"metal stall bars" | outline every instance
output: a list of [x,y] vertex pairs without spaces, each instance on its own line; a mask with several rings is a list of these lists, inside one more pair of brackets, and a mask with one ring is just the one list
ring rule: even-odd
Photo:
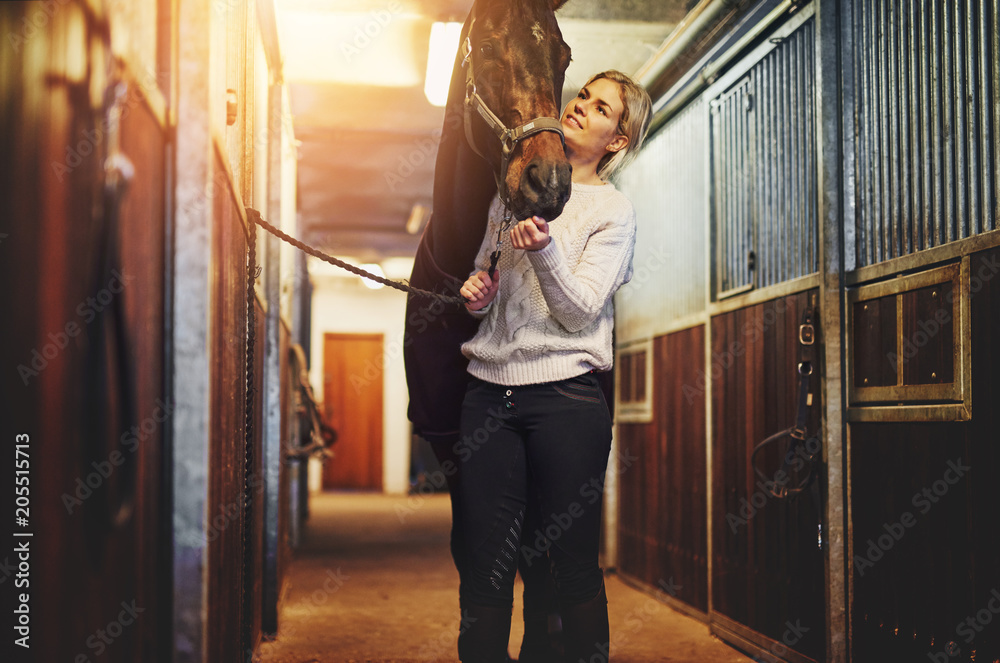
[[[711,115],[712,195],[709,254],[712,261],[706,372],[711,372],[710,434],[711,460],[712,629],[726,640],[789,661],[823,660],[828,642],[824,591],[827,548],[819,526],[825,521],[825,502],[819,492],[781,500],[755,480],[751,462],[755,445],[795,421],[799,324],[805,310],[818,301],[819,257],[815,6],[802,7],[730,66],[707,90]],[[762,449],[757,460],[779,482],[784,449]],[[805,412],[808,430],[820,430],[823,390]],[[806,441],[806,456],[818,455],[824,447],[822,433]],[[791,625],[802,624],[802,631],[790,632]]]
[[698,98],[661,128],[617,182],[635,205],[638,227],[633,279],[616,295],[617,370],[617,408],[615,442],[622,458],[636,454],[640,462],[618,468],[619,518],[617,523],[618,565],[623,576],[657,592],[657,596],[677,608],[706,622],[709,605],[708,509],[705,394],[708,387],[703,369],[706,315],[705,224],[708,217],[708,121],[705,101]]
[[854,146],[852,162],[847,164],[857,180],[853,194],[857,243],[852,267],[863,267],[997,229],[1000,212],[1000,185],[996,174],[1000,161],[1000,99],[998,95],[998,11],[996,3],[978,1],[881,3],[870,0],[855,0],[849,26],[854,50],[844,65],[852,68],[855,94],[850,116]]
[[756,288],[772,286],[817,272],[817,244],[814,52],[814,25],[807,21],[801,28],[784,37],[772,37],[777,46],[750,69],[742,79],[711,101],[714,196],[713,210],[715,299],[724,299]]
[[[1000,35],[1000,2],[973,0],[887,3],[857,0],[840,4],[844,94],[844,229],[848,304],[846,308],[848,457],[849,608],[851,617],[851,653],[854,661],[888,660],[989,661],[1000,659],[1000,631],[977,618],[1000,582],[997,523],[1000,505],[993,488],[1000,466],[995,444],[998,359],[994,351],[1000,298],[995,282],[1000,241],[997,229],[1000,108]],[[890,529],[899,536],[882,539]]]

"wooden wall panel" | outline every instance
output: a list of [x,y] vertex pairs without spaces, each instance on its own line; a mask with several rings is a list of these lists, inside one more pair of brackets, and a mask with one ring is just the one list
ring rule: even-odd
[[[825,654],[824,575],[822,550],[818,546],[819,506],[808,491],[790,499],[776,499],[759,486],[750,462],[752,449],[767,437],[796,423],[799,349],[798,328],[810,291],[723,314],[712,318],[713,514],[713,611],[773,640],[784,640],[789,623],[803,625],[808,631],[796,640],[792,649],[820,661]],[[771,478],[781,469],[787,442],[765,448],[758,456],[758,467]],[[817,363],[811,388],[814,398],[809,417],[808,434],[815,435],[819,429],[821,406],[818,400],[820,367]],[[822,357],[819,338],[814,356]]]
[[676,598],[703,612],[708,610],[707,575],[705,404],[704,381],[700,379],[704,354],[704,327],[700,326],[655,338],[653,346],[653,423],[620,423],[618,427],[618,448],[623,457],[636,459],[620,475],[619,542],[620,570],[655,589],[676,588]]
[[170,640],[169,619],[170,574],[168,500],[166,482],[164,435],[167,421],[173,412],[173,405],[164,399],[164,337],[165,260],[164,241],[165,133],[146,105],[138,104],[122,120],[121,150],[133,161],[137,172],[122,203],[122,274],[132,281],[122,296],[131,335],[130,345],[136,370],[135,421],[126,438],[124,431],[116,431],[127,453],[134,449],[136,468],[134,555],[138,566],[135,576],[137,602],[146,608],[142,615],[135,653],[126,659],[156,661]]
[[[245,437],[246,347],[243,341],[246,325],[246,232],[231,189],[225,188],[212,198],[214,216],[212,289],[212,391],[208,546],[209,550],[208,645],[210,660],[234,660],[242,643],[241,620],[245,610],[250,610],[253,639],[259,639],[263,524],[263,480],[260,470],[261,453],[264,332],[264,314],[259,301],[255,302],[254,376],[256,388],[254,410],[254,444],[251,473],[252,522],[245,522],[243,511],[245,464]],[[243,556],[247,552],[247,568],[255,583],[249,596],[243,594]],[[248,552],[244,551],[244,528],[249,528],[251,538]],[[221,173],[222,163],[217,161],[215,166]],[[221,175],[215,181],[226,181]]]
[[[0,57],[0,112],[2,167],[0,174],[0,309],[5,312],[2,343],[2,438],[13,462],[15,435],[28,435],[28,525],[9,529],[29,533],[30,566],[29,585],[17,588],[30,594],[30,650],[14,647],[11,629],[4,650],[9,660],[64,661],[159,661],[169,647],[161,609],[169,598],[168,540],[161,539],[163,429],[171,408],[163,399],[164,223],[164,131],[133,83],[121,124],[120,149],[134,164],[134,176],[113,223],[99,206],[108,146],[103,110],[89,105],[85,47],[91,47],[93,76],[103,72],[102,42],[94,16],[86,17],[75,4],[42,16],[39,3],[5,3],[0,12],[0,29],[10,40]],[[2,502],[5,512],[14,515],[13,467],[2,466],[8,484]],[[7,574],[3,595],[5,614],[13,615],[14,577]],[[0,558],[7,565],[18,561],[12,544]],[[87,362],[104,354],[105,362]]]
[[1000,329],[1000,248],[973,255],[970,263],[972,331],[972,421],[963,422],[907,423],[855,423],[851,425],[851,492],[854,594],[851,610],[854,663],[894,660],[967,662],[1000,661],[1000,496],[995,488],[1000,469],[1000,448],[998,444],[1000,352],[996,347]]

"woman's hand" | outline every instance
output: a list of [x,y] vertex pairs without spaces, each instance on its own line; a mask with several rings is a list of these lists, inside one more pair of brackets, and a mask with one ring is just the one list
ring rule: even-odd
[[547,246],[551,239],[547,221],[540,217],[534,216],[517,223],[510,231],[512,245],[518,249],[530,251],[538,250]]
[[478,311],[489,305],[495,297],[499,286],[499,279],[496,270],[492,279],[486,271],[481,271],[469,277],[460,289],[460,294],[468,300],[465,305],[469,311]]

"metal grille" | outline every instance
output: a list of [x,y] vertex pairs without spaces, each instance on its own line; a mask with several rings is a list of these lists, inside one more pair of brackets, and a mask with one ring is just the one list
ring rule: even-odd
[[713,155],[715,290],[717,297],[725,297],[755,287],[771,286],[818,271],[817,246],[814,39],[814,22],[810,20],[776,46],[736,84],[712,101],[712,151]]
[[700,98],[674,118],[648,141],[636,159],[617,179],[617,185],[632,201],[637,214],[638,234],[633,263],[634,272],[632,281],[622,288],[616,301],[619,323],[617,329],[620,341],[648,338],[661,332],[675,320],[703,311],[705,304],[705,220],[707,216],[707,134],[705,104]]
[[717,276],[716,288],[721,297],[754,286],[753,269],[754,241],[751,215],[755,193],[752,186],[754,179],[752,171],[755,165],[755,123],[751,121],[753,98],[748,77],[713,103],[713,134],[715,150],[714,173],[717,206],[715,239]]
[[997,229],[999,189],[998,185],[1000,105],[998,27],[1000,4],[995,0],[911,0],[904,2],[853,0],[851,26],[853,42],[852,59],[855,89],[853,117],[857,266],[865,266]]

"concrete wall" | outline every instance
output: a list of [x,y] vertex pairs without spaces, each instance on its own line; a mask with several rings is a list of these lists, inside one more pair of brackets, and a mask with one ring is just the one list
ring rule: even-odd
[[[406,416],[408,399],[402,354],[406,295],[391,288],[373,290],[364,286],[360,279],[346,272],[339,274],[318,270],[310,258],[310,270],[315,290],[312,299],[312,322],[311,339],[313,351],[310,369],[310,380],[319,401],[323,400],[323,340],[326,333],[381,333],[384,338],[383,364],[381,368],[383,384],[383,435],[383,491],[390,494],[405,494],[408,489],[408,474],[410,454],[410,424]],[[320,489],[320,475],[315,468],[310,471],[310,489]]]

